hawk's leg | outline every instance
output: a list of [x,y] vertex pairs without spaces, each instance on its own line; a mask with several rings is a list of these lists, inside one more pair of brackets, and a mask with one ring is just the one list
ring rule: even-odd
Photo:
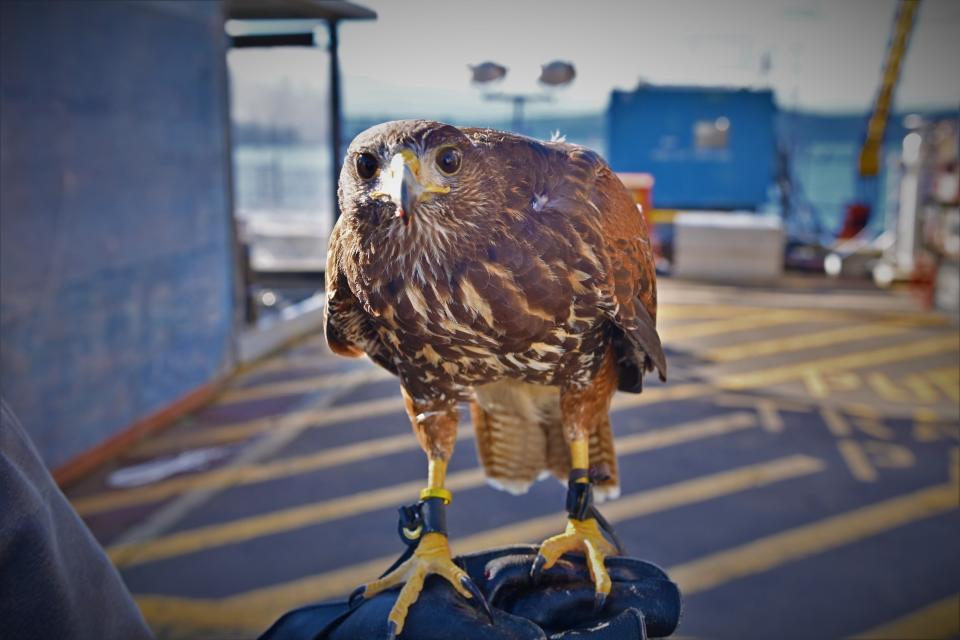
[[613,586],[604,563],[606,556],[617,554],[617,548],[605,537],[596,517],[592,512],[592,492],[587,463],[588,440],[575,440],[570,446],[573,463],[567,494],[568,523],[564,532],[547,539],[540,545],[539,554],[534,563],[532,571],[534,579],[538,579],[541,571],[551,568],[564,553],[580,551],[584,554],[587,566],[596,589],[596,605],[598,609],[602,607]]
[[487,603],[468,575],[452,561],[445,524],[446,505],[451,501],[452,495],[444,486],[448,459],[452,453],[457,432],[458,416],[455,402],[416,401],[404,390],[404,397],[414,430],[428,457],[428,484],[420,493],[420,525],[413,530],[404,529],[403,534],[416,544],[413,555],[385,575],[363,587],[362,594],[366,599],[388,589],[403,585],[395,603],[388,616],[391,638],[401,634],[409,610],[419,597],[427,576],[433,574],[441,576],[447,581],[464,597],[482,606],[492,619]]
[[541,572],[553,566],[564,553],[580,551],[584,554],[589,571],[596,588],[596,604],[598,609],[602,607],[611,590],[612,583],[604,563],[606,557],[617,553],[618,549],[604,534],[603,528],[610,528],[593,506],[592,486],[590,476],[589,444],[590,434],[599,427],[607,424],[610,400],[616,389],[616,372],[612,352],[608,354],[591,384],[579,389],[565,389],[561,391],[561,409],[564,435],[569,447],[571,463],[566,504],[568,515],[568,523],[564,532],[545,540],[541,545],[532,569],[533,578],[537,580]]

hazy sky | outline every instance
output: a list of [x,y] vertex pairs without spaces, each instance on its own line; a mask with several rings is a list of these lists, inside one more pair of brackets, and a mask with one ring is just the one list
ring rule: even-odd
[[[558,91],[555,103],[530,108],[530,113],[599,111],[605,108],[613,88],[632,89],[639,80],[670,84],[770,85],[775,89],[781,105],[820,110],[865,110],[874,97],[896,6],[895,0],[774,0],[572,1],[488,0],[481,2],[446,0],[358,0],[378,12],[378,21],[343,24],[341,43],[346,108],[352,115],[495,115],[498,109],[509,115],[509,105],[482,102],[479,90],[470,85],[467,65],[493,59],[511,69],[502,91],[536,91],[540,64],[558,58],[573,61],[579,73],[573,85]],[[923,0],[897,97],[899,108],[958,106],[960,95],[960,0]],[[771,63],[766,79],[761,74],[761,60],[766,53]]]

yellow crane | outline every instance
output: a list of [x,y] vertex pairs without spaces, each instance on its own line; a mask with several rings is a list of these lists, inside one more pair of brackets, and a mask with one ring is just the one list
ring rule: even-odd
[[894,32],[887,49],[880,87],[872,107],[865,138],[859,157],[859,173],[861,177],[875,177],[879,174],[882,143],[888,120],[894,92],[901,73],[901,68],[915,20],[920,0],[901,0],[894,26]]

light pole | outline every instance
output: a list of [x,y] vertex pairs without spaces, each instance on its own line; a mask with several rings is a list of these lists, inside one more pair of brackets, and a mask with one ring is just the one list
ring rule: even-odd
[[[518,133],[524,133],[524,113],[526,104],[536,102],[550,102],[555,98],[547,93],[539,92],[535,93],[525,92],[483,92],[483,99],[491,101],[511,102],[513,106],[511,128]],[[576,76],[575,68],[572,63],[558,60],[542,65],[539,83],[546,87],[557,88],[569,85]],[[507,74],[508,68],[494,62],[489,61],[476,65],[468,66],[472,73],[472,82],[483,90],[490,84],[501,82]]]

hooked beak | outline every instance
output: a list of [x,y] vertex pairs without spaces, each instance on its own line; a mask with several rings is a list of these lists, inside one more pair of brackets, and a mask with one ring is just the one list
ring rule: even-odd
[[400,218],[405,225],[409,223],[410,217],[416,204],[427,194],[448,192],[450,187],[428,184],[424,184],[421,179],[420,163],[415,153],[408,149],[403,149],[392,158],[388,167],[384,172],[380,191],[376,192],[375,196],[386,197],[396,205],[395,217]]

